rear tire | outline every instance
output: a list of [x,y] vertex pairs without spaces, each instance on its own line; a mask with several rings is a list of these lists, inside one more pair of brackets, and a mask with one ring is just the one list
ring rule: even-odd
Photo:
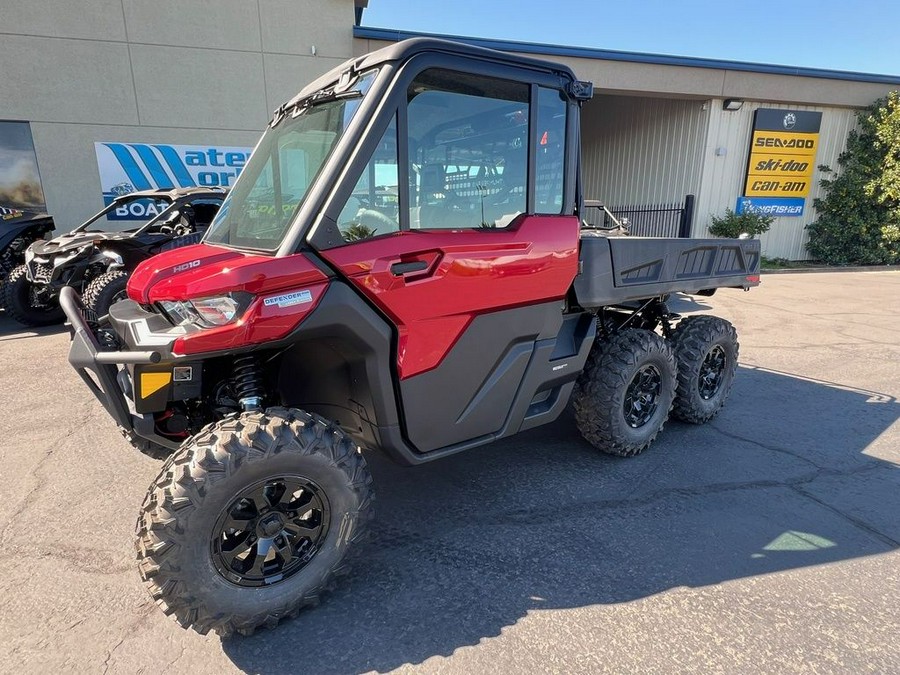
[[673,331],[671,342],[678,366],[678,383],[673,415],[683,421],[699,424],[709,421],[721,410],[730,393],[737,367],[739,348],[736,331],[730,322],[714,316],[691,316],[681,321]]
[[613,334],[609,339],[595,342],[584,370],[577,380],[573,396],[576,423],[583,437],[596,448],[604,452],[620,456],[634,456],[647,448],[659,433],[668,417],[675,396],[676,376],[675,358],[671,348],[661,337],[651,331],[638,329],[626,329]]
[[348,572],[350,558],[358,552],[374,513],[372,480],[365,461],[355,445],[333,424],[297,409],[272,408],[263,413],[245,413],[211,424],[180,448],[165,464],[149,491],[136,526],[136,544],[141,576],[158,606],[184,626],[204,634],[213,629],[223,636],[236,632],[249,635],[259,626],[274,627],[284,617],[294,616],[304,606],[317,604],[320,595],[333,586],[335,578]]
[[127,298],[126,287],[129,274],[122,270],[110,270],[93,279],[86,287],[83,297],[84,305],[93,311],[98,318],[108,314],[110,306],[119,300]]
[[2,304],[8,316],[24,325],[34,327],[61,324],[64,320],[65,316],[56,298],[44,301],[35,292],[35,285],[26,277],[26,267],[23,265],[13,268],[2,287]]

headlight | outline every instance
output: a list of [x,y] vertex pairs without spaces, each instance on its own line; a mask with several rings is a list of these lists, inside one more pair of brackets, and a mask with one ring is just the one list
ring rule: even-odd
[[252,298],[250,294],[239,292],[234,292],[226,295],[182,301],[161,301],[160,305],[163,310],[176,325],[193,324],[202,327],[214,327],[228,324],[236,320],[244,311]]

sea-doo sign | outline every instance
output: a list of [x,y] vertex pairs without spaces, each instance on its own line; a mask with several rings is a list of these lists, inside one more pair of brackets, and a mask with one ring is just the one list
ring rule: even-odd
[[[190,187],[230,187],[243,169],[252,149],[247,147],[197,146],[109,142],[96,142],[95,147],[104,201],[107,205],[117,196],[135,191],[159,188]],[[134,220],[151,218],[161,210],[160,205],[149,200],[134,201],[109,214],[110,219]]]
[[816,165],[815,159],[818,148],[821,113],[817,112],[770,109],[759,109],[755,111],[750,151],[743,194],[738,200],[738,212],[749,210],[776,216],[801,216],[811,187],[813,171]]

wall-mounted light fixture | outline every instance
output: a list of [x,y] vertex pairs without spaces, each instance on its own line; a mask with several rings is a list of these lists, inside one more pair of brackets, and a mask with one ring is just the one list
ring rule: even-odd
[[735,99],[725,99],[723,103],[723,110],[730,111],[737,111],[741,109],[743,105],[744,101]]

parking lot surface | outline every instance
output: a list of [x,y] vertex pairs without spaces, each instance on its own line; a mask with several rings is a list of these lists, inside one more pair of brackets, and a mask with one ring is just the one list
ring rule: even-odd
[[370,461],[378,492],[378,517],[363,563],[322,605],[272,630],[226,641],[182,630],[158,611],[146,594],[135,570],[131,538],[138,507],[159,465],[132,450],[65,361],[69,336],[61,329],[23,330],[0,314],[0,378],[5,406],[0,421],[0,672],[354,673],[391,671],[456,673],[611,672],[900,672],[900,324],[900,272],[864,273],[770,275],[751,293],[724,289],[711,298],[679,299],[675,311],[714,313],[735,322],[741,342],[741,363],[730,402],[711,424],[696,426],[670,421],[652,448],[632,460],[603,456],[580,439],[569,414],[547,427],[415,469],[398,468],[374,456]]

